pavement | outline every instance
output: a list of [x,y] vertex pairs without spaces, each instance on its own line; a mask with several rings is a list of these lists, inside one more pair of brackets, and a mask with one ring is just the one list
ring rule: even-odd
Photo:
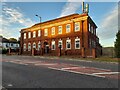
[[[3,56],[2,58],[3,66],[3,86],[6,87],[29,87],[52,88],[61,88],[65,87],[70,88],[97,88],[117,88],[118,86],[118,81],[120,78],[118,67],[118,64],[110,63],[104,63],[88,61],[80,60],[82,61],[77,61],[71,60],[71,61],[58,58],[53,58],[51,59],[43,57],[39,57],[23,56]],[[33,84],[33,83],[26,82],[26,80],[28,81],[30,80],[31,82],[31,78],[33,82],[36,82]],[[21,85],[23,81],[28,84]],[[17,84],[15,83],[19,81],[19,83]],[[17,79],[15,78],[16,76],[17,78]],[[35,76],[38,75],[40,76]],[[64,85],[63,83],[64,80]],[[41,81],[42,79],[42,83]],[[30,85],[32,84],[34,85]],[[11,83],[8,83],[9,82]]]

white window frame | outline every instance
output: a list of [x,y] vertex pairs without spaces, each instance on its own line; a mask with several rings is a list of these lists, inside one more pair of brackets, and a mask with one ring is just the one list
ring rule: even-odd
[[26,47],[26,43],[24,43],[23,45],[23,49],[25,52],[27,48]]
[[[52,41],[51,44],[51,50],[55,50],[56,47],[55,42],[56,41]],[[54,44],[54,49],[53,47]]]
[[26,33],[24,33],[24,39],[26,39]]
[[28,32],[28,38],[31,38],[31,32]]
[[[58,26],[58,34],[62,34],[62,26]],[[61,29],[60,30],[60,28],[61,28]]]
[[58,41],[58,47],[60,47],[60,43],[59,42],[61,42],[61,47],[62,45],[61,49],[63,49],[63,41],[61,39]]
[[91,24],[89,22],[89,32],[91,32]]
[[33,31],[33,38],[37,37],[36,36],[36,31]]
[[[80,38],[76,38],[75,41],[75,49],[80,49]],[[79,41],[78,45],[79,43],[79,48],[76,47],[76,43],[77,45],[76,41]]]
[[[71,40],[69,39],[67,39],[66,42],[66,49],[71,49]],[[70,42],[70,48],[67,47],[68,45],[67,46],[68,43],[67,42]]]
[[31,51],[31,43],[28,43],[28,51]]
[[[32,47],[36,49],[36,43],[34,42],[32,46]],[[34,47],[34,45],[35,45],[35,46]]]
[[41,35],[41,30],[38,30],[38,37],[42,36]]
[[[66,26],[66,33],[72,32],[71,31],[71,24],[67,24]],[[69,27],[68,29],[67,27],[68,25]]]
[[94,28],[95,27],[91,26],[91,33],[94,34]]
[[41,46],[41,42],[39,40],[38,45],[38,50],[40,50]]
[[44,36],[48,36],[48,29],[44,29]]
[[52,27],[51,30],[51,35],[55,35],[55,27]]
[[[75,22],[75,28],[75,32],[80,31],[80,22]],[[76,27],[77,24],[79,26]],[[77,29],[78,27],[78,31]]]

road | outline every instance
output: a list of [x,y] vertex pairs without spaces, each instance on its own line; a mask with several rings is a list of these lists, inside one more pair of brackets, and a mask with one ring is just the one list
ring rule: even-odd
[[95,62],[87,61],[87,62],[82,60],[80,61],[67,60],[59,59],[60,58],[56,59],[52,58],[53,59],[36,57],[26,56],[3,56],[2,59],[2,83],[3,87],[10,88],[118,88],[118,81],[120,78],[119,76],[118,78],[118,64],[108,63]]

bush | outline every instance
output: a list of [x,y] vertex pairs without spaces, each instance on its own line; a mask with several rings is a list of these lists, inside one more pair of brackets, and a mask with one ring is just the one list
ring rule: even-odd
[[6,49],[2,49],[2,54],[7,54],[8,50]]

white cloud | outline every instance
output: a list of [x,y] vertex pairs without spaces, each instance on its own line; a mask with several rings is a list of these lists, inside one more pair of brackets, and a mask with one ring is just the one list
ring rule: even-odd
[[2,27],[0,31],[0,34],[2,31],[2,35],[6,37],[7,38],[12,37],[16,37],[17,39],[20,33],[18,32],[23,28],[28,27],[34,24],[36,22],[33,22],[30,18],[26,18],[24,14],[23,13],[19,8],[19,7],[14,8],[8,7],[6,3],[3,4],[2,15],[0,17],[3,17],[1,18],[0,19],[0,23],[2,23]]
[[[17,9],[12,8],[4,7],[2,11],[3,11],[3,16],[4,14],[3,19],[3,21],[8,24],[14,23],[18,23],[24,25],[25,26],[29,26],[33,25],[32,19],[31,21],[29,18],[25,18],[25,16],[16,8]],[[6,21],[7,19],[7,23]],[[4,23],[3,22],[3,24],[4,24]]]
[[[111,10],[111,11],[106,14],[108,15],[104,15],[106,16],[102,19],[104,20],[101,20],[101,23],[98,27],[98,34],[101,41],[102,45],[107,46],[113,46],[114,44],[113,45],[115,37],[118,30],[118,7],[117,6],[112,9],[114,10]],[[107,45],[105,44],[108,39],[109,45]]]
[[[81,5],[82,0],[68,0],[64,7],[63,7],[62,11],[60,15],[60,17],[64,16],[75,13],[77,9],[79,9]],[[76,1],[77,1],[77,2],[76,3]]]

